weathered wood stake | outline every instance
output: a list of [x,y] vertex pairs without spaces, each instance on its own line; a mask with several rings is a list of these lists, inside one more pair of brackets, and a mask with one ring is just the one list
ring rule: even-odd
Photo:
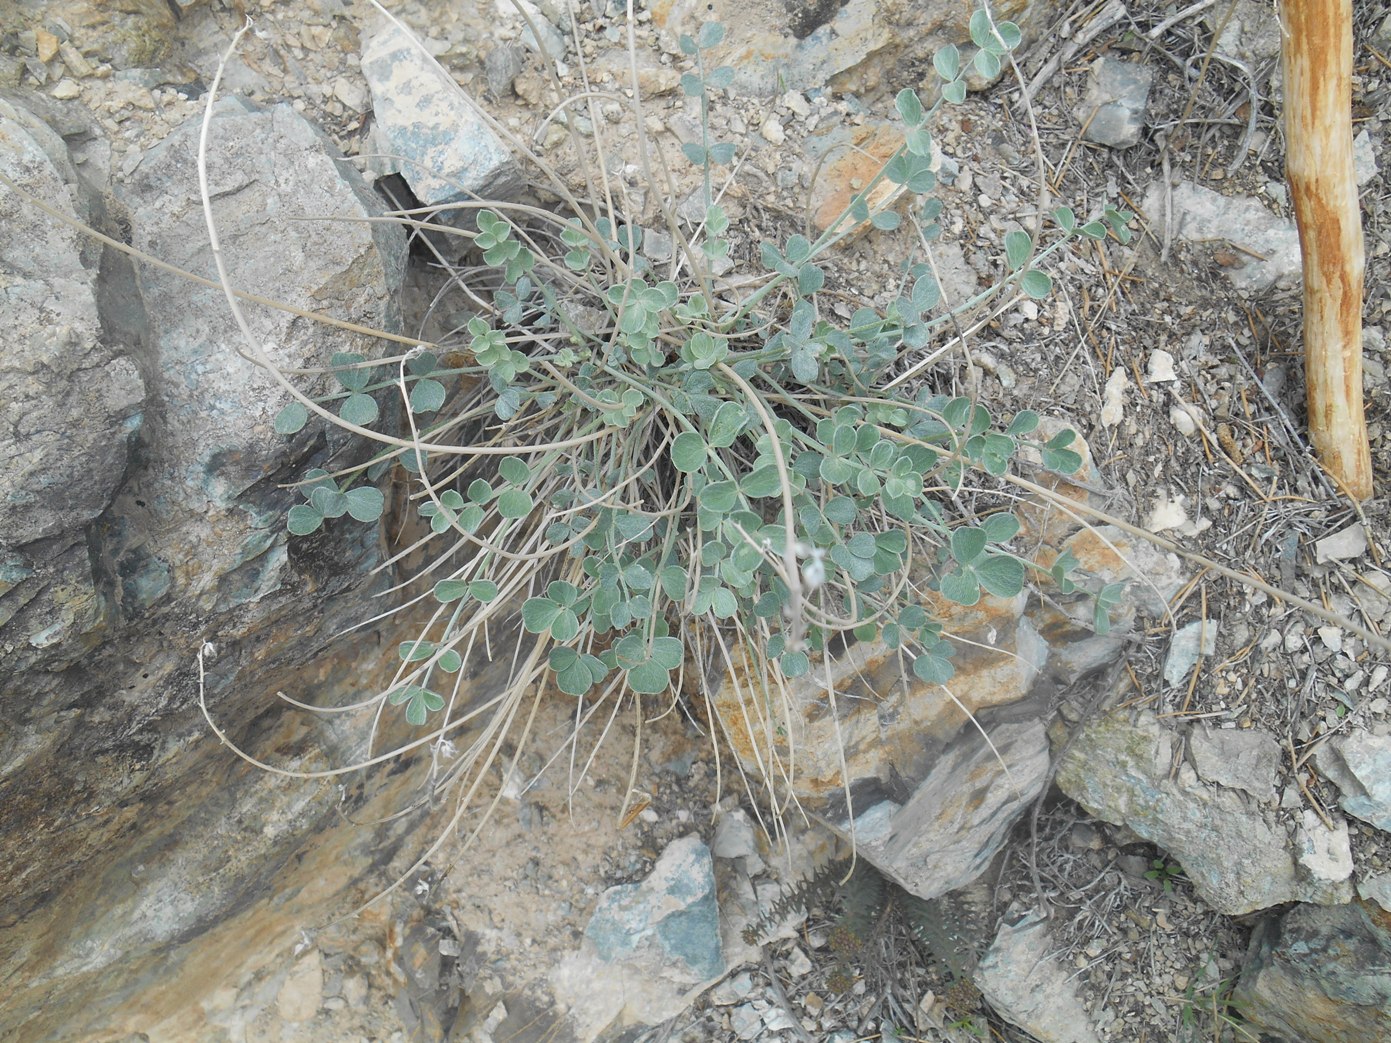
[[1299,231],[1303,266],[1304,341],[1310,437],[1321,463],[1355,500],[1365,500],[1373,494],[1370,453],[1363,411],[1361,325],[1364,261],[1361,215],[1353,164],[1351,110],[1352,31],[1351,0],[1282,0],[1280,7],[1284,67],[1286,172]]

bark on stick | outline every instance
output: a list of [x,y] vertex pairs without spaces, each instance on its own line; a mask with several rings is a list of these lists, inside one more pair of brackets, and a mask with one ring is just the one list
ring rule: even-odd
[[1304,343],[1310,436],[1319,460],[1352,497],[1361,501],[1373,495],[1372,470],[1363,410],[1361,327],[1364,263],[1360,208],[1353,164],[1351,110],[1352,35],[1351,0],[1281,0],[1285,94],[1286,171],[1299,232],[1303,262]]

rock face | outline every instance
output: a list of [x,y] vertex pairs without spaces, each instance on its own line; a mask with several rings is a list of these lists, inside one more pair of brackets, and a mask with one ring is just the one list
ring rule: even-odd
[[[6,500],[0,511],[4,577],[0,589],[0,806],[5,810],[0,845],[0,964],[18,971],[7,978],[0,1035],[24,1038],[106,1038],[138,1029],[162,1038],[198,1038],[199,1012],[185,1000],[216,978],[230,951],[265,959],[390,851],[401,827],[379,836],[333,829],[333,788],[278,782],[212,741],[198,709],[197,649],[210,641],[206,698],[233,738],[278,765],[320,766],[322,753],[339,762],[359,738],[352,729],[317,728],[275,706],[274,691],[370,686],[353,648],[332,645],[332,634],[362,617],[376,534],[350,531],[288,547],[282,520],[294,494],[277,486],[329,456],[322,435],[309,430],[292,441],[273,434],[272,417],[286,399],[267,375],[238,354],[242,345],[221,293],[160,271],[132,272],[116,254],[100,257],[103,292],[93,294],[94,257],[64,228],[0,192],[7,228],[26,227],[1,248],[11,304],[3,310],[25,363],[1,374],[0,400],[49,419],[36,425],[6,423]],[[264,111],[228,100],[213,123],[208,176],[235,286],[388,329],[405,256],[404,236],[382,225],[315,226],[288,220],[301,212],[371,215],[382,210],[357,176],[336,161],[331,146],[287,105]],[[123,212],[135,245],[201,275],[213,270],[195,188],[196,123],[182,127],[144,157],[112,209]],[[252,309],[251,327],[279,364],[318,365],[354,338],[284,313]],[[8,114],[0,129],[0,162],[58,208],[72,212],[58,162]],[[62,511],[44,483],[74,491]],[[39,307],[48,310],[48,333],[32,327]],[[69,441],[55,456],[54,431]]]
[[[6,346],[0,365],[0,383],[7,392],[0,405],[0,544],[11,549],[79,529],[105,509],[125,471],[131,439],[139,427],[146,388],[125,344],[106,335],[97,310],[96,259],[81,236],[0,187],[0,222],[7,231],[0,241],[0,338]],[[26,111],[0,100],[0,171],[18,186],[74,219],[91,217],[62,139]]]
[[1300,906],[1262,923],[1253,936],[1246,967],[1234,997],[1247,1019],[1286,1038],[1311,1043],[1359,1043],[1391,1037],[1391,913],[1371,903],[1355,902],[1335,907]]

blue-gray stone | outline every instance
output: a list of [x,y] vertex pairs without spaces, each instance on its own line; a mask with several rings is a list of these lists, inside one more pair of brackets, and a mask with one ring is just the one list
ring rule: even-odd
[[1093,66],[1089,90],[1078,116],[1086,126],[1085,136],[1090,140],[1115,148],[1130,147],[1138,142],[1143,125],[1143,119],[1153,75],[1151,67],[1112,58],[1100,58]]
[[392,25],[369,39],[362,50],[361,67],[372,95],[382,158],[373,168],[381,172],[400,172],[422,203],[433,206],[474,198],[504,198],[521,184],[517,167],[501,139],[487,126],[471,99],[410,34]]
[[626,961],[636,957],[669,965],[674,961],[685,965],[692,981],[705,981],[722,975],[726,967],[721,942],[712,858],[709,849],[694,835],[673,840],[654,867],[650,875],[640,883],[614,886],[605,892],[584,932],[604,962]]
[[1342,795],[1340,803],[1344,810],[1381,830],[1391,832],[1391,736],[1375,736],[1366,732],[1355,732],[1329,741],[1316,755],[1316,763],[1320,771],[1339,788]]

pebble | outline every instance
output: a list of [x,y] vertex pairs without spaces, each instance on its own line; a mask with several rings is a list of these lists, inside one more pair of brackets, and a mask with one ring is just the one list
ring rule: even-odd
[[77,82],[68,78],[64,78],[54,85],[50,92],[51,97],[60,100],[70,100],[78,98],[81,93],[81,89]]
[[760,127],[760,134],[765,140],[774,145],[782,145],[786,139],[786,133],[781,123],[774,116],[769,116]]
[[317,949],[311,949],[293,967],[280,988],[276,998],[276,1009],[280,1017],[286,1021],[299,1022],[310,1020],[318,1010],[322,1002],[323,972],[321,958]]
[[1358,557],[1367,551],[1367,543],[1365,531],[1360,523],[1355,523],[1337,532],[1315,542],[1315,554],[1316,562],[1323,563],[1333,560],[1345,560]]
[[801,948],[794,946],[787,958],[786,967],[788,973],[794,977],[801,977],[809,973],[812,969],[811,961]]

